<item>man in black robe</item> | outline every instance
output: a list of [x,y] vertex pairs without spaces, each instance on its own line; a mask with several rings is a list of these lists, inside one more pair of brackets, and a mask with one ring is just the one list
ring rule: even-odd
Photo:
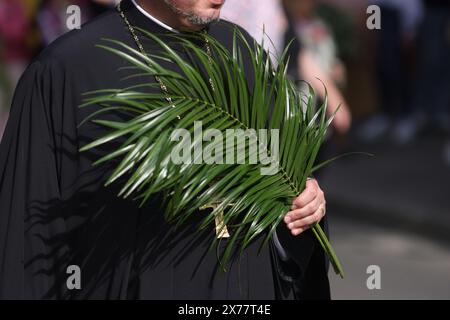
[[[116,10],[110,10],[102,16],[67,34],[50,45],[30,65],[22,77],[15,93],[9,121],[0,149],[0,298],[43,299],[254,299],[330,298],[324,253],[307,226],[321,220],[325,213],[323,193],[315,180],[309,180],[306,189],[293,203],[292,209],[278,229],[276,239],[258,253],[260,238],[246,249],[243,255],[230,263],[227,272],[222,272],[219,267],[216,252],[207,250],[215,234],[213,225],[208,231],[199,232],[196,228],[202,214],[198,212],[198,221],[190,221],[179,230],[164,221],[160,198],[154,197],[140,209],[135,202],[117,197],[117,186],[103,187],[111,166],[91,166],[94,161],[111,150],[98,149],[80,153],[80,148],[104,134],[104,129],[90,122],[79,127],[80,122],[96,110],[78,107],[87,91],[110,88],[123,88],[152,79],[125,78],[130,73],[126,61],[96,46],[105,38],[115,39],[131,46],[136,45],[123,19]],[[161,35],[180,30],[199,30],[204,28],[228,48],[232,47],[233,24],[218,19],[222,0],[124,0],[120,5],[130,24]],[[146,52],[155,52],[158,45],[141,37]],[[80,272],[80,286],[70,285],[77,267]],[[187,57],[179,43],[169,43],[182,57]],[[115,120],[123,120],[123,115],[111,112],[105,117]]]

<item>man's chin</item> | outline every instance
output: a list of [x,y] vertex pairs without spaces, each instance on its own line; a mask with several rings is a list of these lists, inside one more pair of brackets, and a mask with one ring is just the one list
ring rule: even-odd
[[204,27],[210,24],[219,20],[220,15],[220,11],[216,11],[218,12],[213,12],[212,14],[206,15],[192,15],[184,18],[188,27],[192,27],[196,28],[200,27]]
[[204,20],[206,19],[198,20],[194,20],[186,18],[185,18],[183,23],[181,27],[180,26],[180,31],[188,31],[186,32],[193,31],[198,31],[217,21],[217,19],[210,19]]

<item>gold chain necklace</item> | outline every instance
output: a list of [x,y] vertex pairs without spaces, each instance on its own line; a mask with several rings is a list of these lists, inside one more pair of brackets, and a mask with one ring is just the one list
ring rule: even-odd
[[[126,25],[139,50],[143,55],[147,55],[147,54],[134,28],[129,21],[122,9],[119,2],[117,9],[119,13]],[[217,238],[229,238],[230,236],[227,227],[224,222],[224,214],[222,210],[216,214],[215,221],[215,226],[216,234]],[[167,88],[161,79],[161,78],[155,75],[154,77],[159,84],[161,89],[165,95],[166,100],[174,109],[175,106],[169,93]],[[206,53],[207,53],[209,62],[212,63],[212,55],[210,47],[208,37],[204,37],[205,41]],[[198,209],[203,210],[209,208],[215,209],[221,203],[212,203],[204,206]],[[215,90],[212,79],[209,77],[209,82],[213,91]],[[180,120],[180,115],[176,117]]]
[[[121,3],[118,3],[117,9],[121,17],[125,23],[137,46],[142,55],[147,55],[147,54],[134,28],[126,16],[124,12],[121,8]],[[166,100],[172,107],[176,107],[173,103],[170,95],[166,86],[161,79],[161,78],[155,75],[154,77],[159,84],[161,89],[165,95]],[[210,46],[209,41],[207,37],[205,37],[205,41],[206,53],[207,53],[209,62],[212,63],[212,55]],[[209,78],[209,82],[213,91],[214,91],[214,86],[211,78]]]

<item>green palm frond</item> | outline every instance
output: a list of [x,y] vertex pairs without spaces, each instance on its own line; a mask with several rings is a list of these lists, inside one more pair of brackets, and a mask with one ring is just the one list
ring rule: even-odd
[[[257,237],[262,235],[268,241],[290,207],[294,198],[304,190],[307,179],[317,167],[316,158],[332,119],[326,117],[326,101],[318,109],[313,105],[314,91],[310,88],[308,93],[302,94],[286,75],[286,65],[281,57],[275,68],[261,45],[249,42],[237,28],[233,37],[233,46],[230,51],[209,35],[196,35],[208,41],[213,52],[214,60],[187,37],[171,36],[189,52],[190,59],[184,59],[160,38],[141,29],[144,35],[159,45],[161,49],[158,55],[144,54],[121,42],[109,39],[101,47],[127,60],[139,75],[158,76],[166,86],[174,105],[169,104],[162,90],[148,90],[159,85],[155,83],[145,84],[123,89],[96,91],[88,94],[83,106],[100,105],[101,109],[87,119],[110,129],[109,133],[82,148],[83,151],[107,144],[119,138],[126,139],[119,148],[98,160],[96,164],[118,159],[118,163],[106,183],[110,184],[122,177],[125,181],[119,195],[123,197],[132,197],[143,204],[153,194],[163,192],[166,196],[165,219],[181,225],[201,208],[213,203],[219,204],[210,213],[206,214],[200,226],[201,229],[211,226],[217,214],[224,212],[224,222],[230,229],[231,236],[222,257],[223,261],[229,259],[235,247],[242,250]],[[247,143],[242,151],[225,145],[218,139],[212,139],[208,144],[209,149],[223,151],[223,159],[230,154],[243,156],[243,163],[205,163],[193,149],[204,143],[201,137],[195,137],[195,124],[200,122],[204,130],[215,129],[225,133],[227,129],[242,129],[258,146],[258,152]],[[330,259],[336,273],[343,275],[342,267],[320,225],[316,224],[311,229]],[[99,120],[98,116],[105,112],[115,110],[127,111],[131,115],[129,120],[124,122]],[[275,140],[270,134],[265,138],[251,133],[263,129],[279,129],[278,159],[273,160],[274,152],[270,147]],[[272,165],[276,170],[270,175],[261,175],[261,169],[267,168],[268,163],[251,163],[251,158],[257,153],[260,157],[263,149]],[[175,150],[187,150],[193,154],[192,163],[175,164],[171,157]],[[172,141],[171,136],[176,129],[185,129],[194,137],[189,143]],[[253,85],[247,80],[243,61],[249,58],[251,62]],[[161,63],[171,62],[179,68],[182,72],[173,72]]]

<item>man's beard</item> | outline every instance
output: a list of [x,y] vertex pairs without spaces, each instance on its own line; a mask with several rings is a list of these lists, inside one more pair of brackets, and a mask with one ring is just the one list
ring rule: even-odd
[[171,0],[164,0],[164,1],[172,11],[176,14],[180,15],[185,18],[191,23],[194,25],[200,26],[204,26],[209,25],[209,24],[218,20],[218,18],[210,17],[202,17],[198,15],[192,11],[185,11],[177,7],[173,4]]

